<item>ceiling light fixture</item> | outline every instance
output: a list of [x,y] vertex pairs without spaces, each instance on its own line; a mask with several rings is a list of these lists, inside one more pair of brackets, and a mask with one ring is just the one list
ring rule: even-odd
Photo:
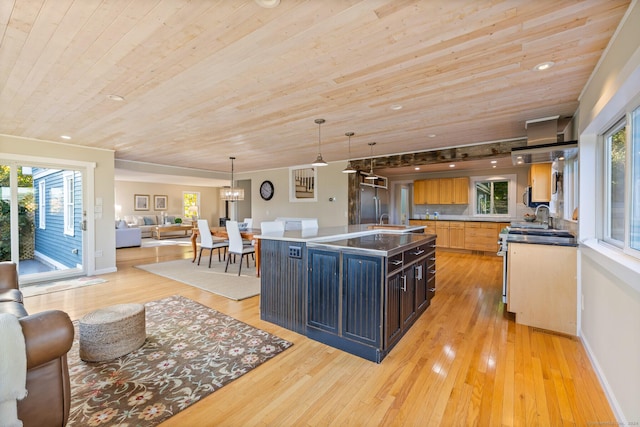
[[419,169],[420,171],[420,167],[415,167],[414,170],[418,171]]
[[555,63],[551,61],[547,61],[536,65],[534,68],[535,71],[543,71],[548,69],[552,67]]
[[107,94],[107,99],[114,101],[115,101],[119,102],[124,101],[125,98],[122,96],[113,94],[109,94],[108,96]]
[[449,164],[450,169],[451,168],[454,168],[455,166],[455,164]]
[[373,146],[376,145],[376,142],[371,142],[367,144],[371,147],[371,159],[370,174],[364,178],[366,179],[364,180],[376,180],[378,177],[374,174],[373,167]]
[[403,106],[398,104],[394,104],[390,106],[390,109],[396,111],[400,110],[404,107]]
[[491,164],[497,164],[497,160],[491,160]]
[[427,136],[430,138],[434,138],[438,135],[434,134],[428,134]]
[[273,8],[277,7],[280,3],[280,0],[255,0],[256,4],[257,4],[261,7],[266,8]]
[[321,154],[321,132],[320,134],[321,125],[326,122],[325,121],[324,119],[316,119],[315,122],[318,126],[318,155],[316,159],[312,164],[314,166],[327,166],[327,162],[324,161]]
[[354,169],[350,160],[351,158],[351,154],[350,143],[351,137],[356,134],[353,132],[348,132],[344,134],[348,137],[348,153],[349,157],[348,158],[348,162],[346,168],[341,172],[346,173],[353,173],[358,172]]
[[231,183],[230,187],[225,187],[221,188],[220,192],[220,196],[222,200],[234,202],[236,201],[240,201],[244,200],[244,189],[240,188],[236,188],[234,184],[234,163],[235,157],[228,157],[231,161]]
[[60,136],[62,139],[69,140],[72,138],[70,136],[66,135],[62,135]]

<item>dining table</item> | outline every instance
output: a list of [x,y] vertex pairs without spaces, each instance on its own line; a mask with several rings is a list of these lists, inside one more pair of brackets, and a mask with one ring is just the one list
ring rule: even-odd
[[[251,229],[240,230],[240,235],[244,240],[255,241],[255,246],[256,276],[260,278],[260,239],[255,236],[261,235],[261,229],[255,229],[251,228]],[[191,240],[193,252],[193,258],[192,262],[195,262],[197,255],[197,238],[199,234],[199,229],[194,226],[191,237]],[[210,227],[212,236],[221,238],[228,239],[228,235],[226,227]]]

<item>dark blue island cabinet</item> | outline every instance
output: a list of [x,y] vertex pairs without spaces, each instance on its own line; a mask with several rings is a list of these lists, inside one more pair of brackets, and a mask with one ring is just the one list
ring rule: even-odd
[[375,362],[379,363],[427,308],[435,291],[435,239],[426,239],[419,244],[389,256],[378,256],[356,251],[308,248],[307,309],[307,336],[316,340]]

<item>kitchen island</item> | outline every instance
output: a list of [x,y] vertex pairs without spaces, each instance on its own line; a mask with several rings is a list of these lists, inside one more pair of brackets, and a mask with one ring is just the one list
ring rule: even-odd
[[435,292],[435,235],[423,233],[423,226],[390,226],[359,225],[353,226],[290,231],[261,235],[261,296],[260,301],[261,319],[274,323],[334,347],[378,363],[382,360],[430,304]]

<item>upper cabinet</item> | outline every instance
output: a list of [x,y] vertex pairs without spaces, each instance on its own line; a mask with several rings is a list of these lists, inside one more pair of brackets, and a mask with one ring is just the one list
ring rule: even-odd
[[469,177],[457,177],[455,178],[446,178],[419,180],[414,181],[414,204],[441,204],[445,205],[454,204],[469,204]]
[[538,163],[536,164],[532,164],[529,171],[529,184],[531,187],[531,202],[549,202],[551,199],[551,163]]

